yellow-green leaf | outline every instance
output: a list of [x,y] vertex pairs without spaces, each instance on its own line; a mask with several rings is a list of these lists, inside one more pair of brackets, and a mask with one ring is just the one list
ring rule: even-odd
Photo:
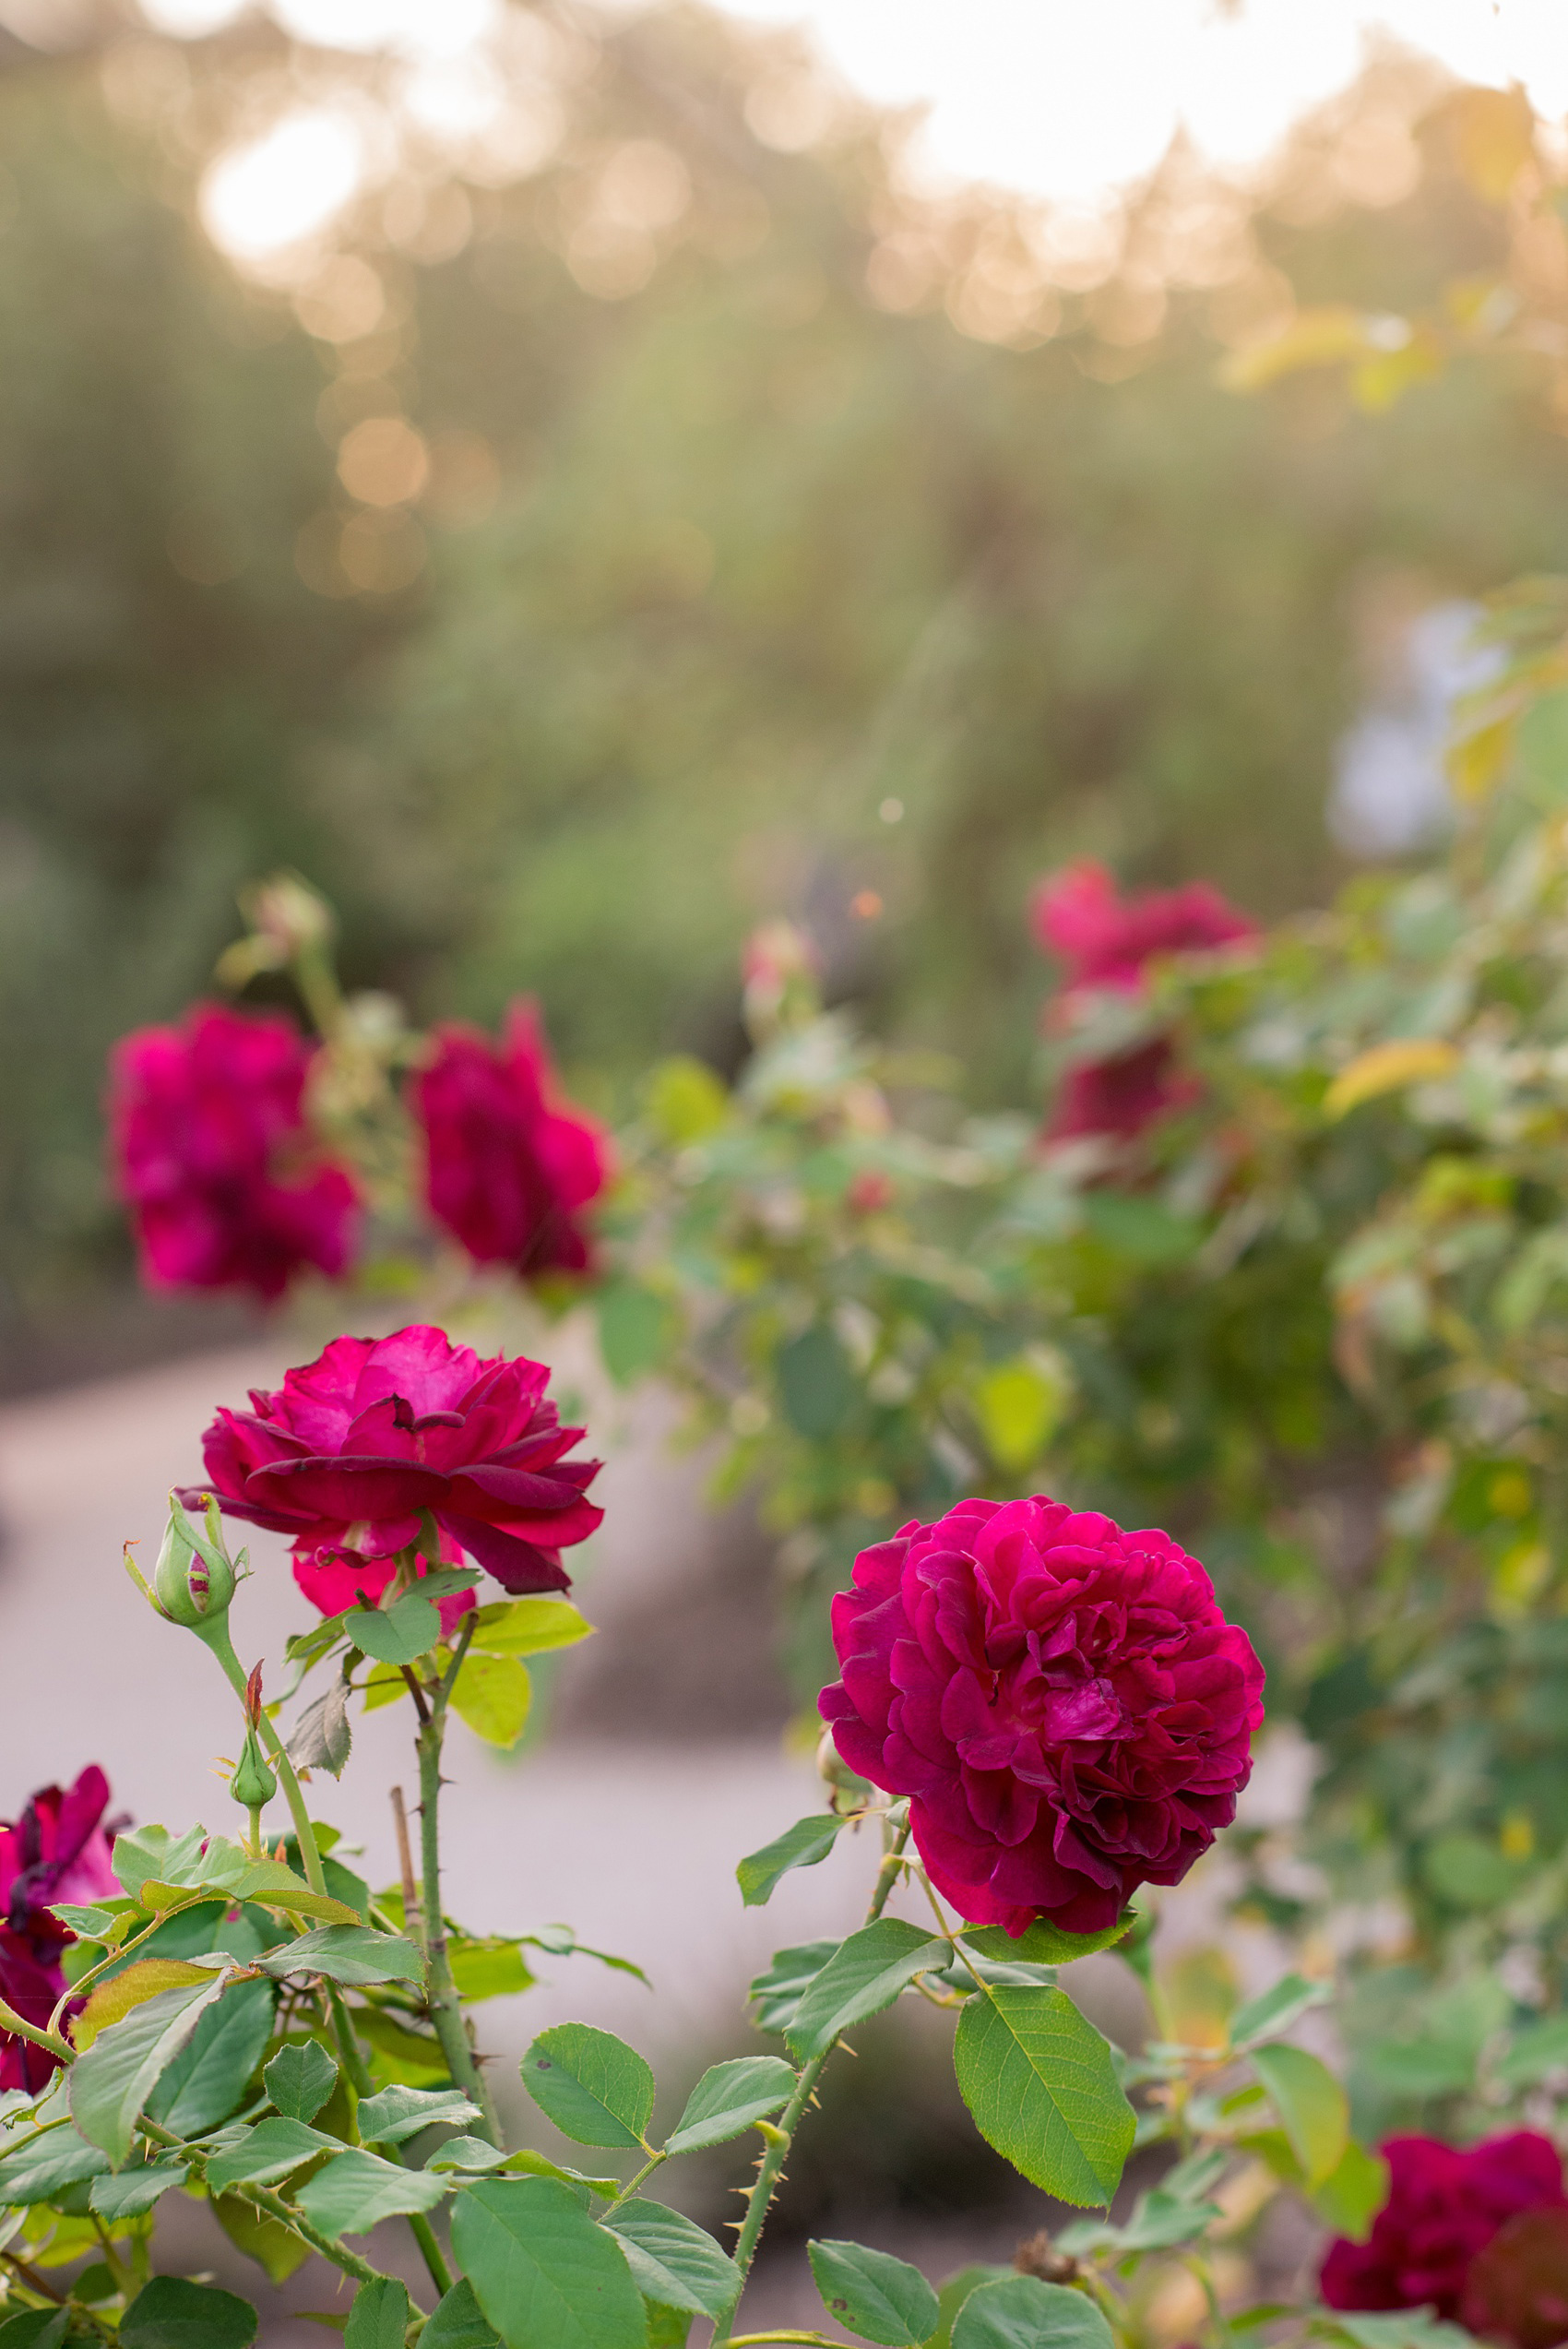
[[519,1656],[550,1651],[572,1645],[591,1635],[594,1628],[570,1602],[553,1598],[529,1597],[481,1609],[472,1639],[472,1648],[483,1653]]
[[501,1748],[511,1748],[520,1736],[528,1718],[531,1699],[531,1685],[526,1666],[514,1657],[469,1653],[465,1661],[450,1699],[454,1711],[483,1740]]
[[1291,2149],[1311,2188],[1321,2187],[1338,2167],[1349,2143],[1348,2104],[1343,2085],[1318,2057],[1289,2045],[1276,2045],[1253,2050],[1251,2059],[1275,2105]]
[[117,2021],[141,2003],[167,1990],[190,1986],[213,1978],[214,1968],[171,1958],[148,1958],[131,1965],[95,1990],[71,2026],[71,2037],[78,2051],[86,2051],[101,2030]]
[[1027,1355],[992,1367],[980,1380],[975,1391],[975,1412],[989,1452],[1001,1468],[1011,1471],[1022,1470],[1036,1462],[1060,1421],[1066,1396],[1066,1382],[1054,1366]]
[[1417,1082],[1446,1076],[1459,1064],[1459,1053],[1452,1043],[1437,1037],[1390,1041],[1371,1047],[1352,1059],[1329,1086],[1324,1103],[1325,1115],[1339,1118],[1365,1102]]

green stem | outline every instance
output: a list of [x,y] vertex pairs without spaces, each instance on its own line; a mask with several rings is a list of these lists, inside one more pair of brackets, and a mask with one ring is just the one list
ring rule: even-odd
[[[225,2190],[234,2192],[308,2242],[314,2249],[345,2273],[363,2283],[386,2280],[366,2261],[319,2231],[299,2212],[273,2189],[246,2181]],[[205,2170],[205,2157],[200,2148],[192,2145],[143,2115],[137,2123],[137,2131],[158,2145],[181,2152],[196,2165]]]
[[472,1636],[474,1618],[471,1611],[455,1645],[452,1663],[437,1686],[427,1689],[430,1715],[419,1727],[416,1742],[420,1768],[422,1900],[427,1971],[427,1998],[433,2023],[454,2081],[468,2093],[481,2114],[479,2133],[499,2149],[504,2143],[494,2104],[470,2045],[450,1963],[442,1898],[439,1839],[439,1803],[442,1751],[448,1698]]
[[409,2224],[422,2255],[428,2271],[438,2296],[444,2296],[452,2287],[453,2279],[427,2218],[422,2213],[408,2213]]
[[633,2177],[602,2212],[599,2214],[600,2222],[606,2220],[634,2197],[641,2184],[669,2157],[665,2152],[661,2151],[655,2153]]
[[74,2061],[74,2051],[65,2040],[53,2031],[42,2029],[26,2021],[0,1999],[0,2030],[23,2038],[45,2049],[66,2065]]
[[[817,2083],[837,2041],[802,2069],[793,2095],[776,2125],[764,2125],[765,2149],[748,2199],[733,2257],[739,2281],[730,2304],[715,2324],[710,2349],[735,2349],[734,2319],[753,2262],[760,2235],[796,2130],[814,2093]],[[899,1872],[910,1829],[906,1818],[883,1857],[864,1923],[869,1926],[881,1915]],[[746,2338],[765,2341],[780,2336],[764,2334]],[[796,2340],[813,2340],[814,2335],[793,2335]]]

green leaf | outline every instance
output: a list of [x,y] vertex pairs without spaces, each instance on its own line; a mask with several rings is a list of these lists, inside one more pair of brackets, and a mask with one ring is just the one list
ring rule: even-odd
[[643,2349],[647,2336],[643,2304],[621,2244],[583,2212],[571,2188],[555,2179],[534,2178],[518,2181],[486,2179],[457,2195],[451,2213],[453,2247],[485,2314],[509,2349]]
[[1349,2139],[1348,2105],[1343,2086],[1317,2057],[1294,2046],[1276,2045],[1254,2048],[1250,2057],[1274,2103],[1292,2151],[1310,2186],[1319,2187],[1338,2165]]
[[347,1712],[349,1686],[340,1676],[301,1715],[286,1748],[297,1769],[322,1769],[339,1778],[351,1752],[352,1734]]
[[359,2103],[357,2118],[361,2136],[365,2142],[399,2142],[432,2126],[455,2126],[480,2116],[478,2109],[461,2090],[426,2091],[397,2083]]
[[650,1989],[651,1985],[644,1970],[631,1961],[582,1943],[569,1926],[552,1925],[540,1927],[533,1933],[520,1938],[527,1943],[557,1956],[582,1955],[591,1958],[612,1970],[627,1973]]
[[748,1988],[748,2002],[754,2007],[755,2025],[764,2032],[781,2033],[790,2029],[804,1993],[840,1945],[833,1940],[820,1940],[786,1949],[776,1953],[766,1970],[753,1980]]
[[1373,2220],[1386,2200],[1389,2179],[1388,2164],[1381,2156],[1370,2153],[1352,2138],[1336,2165],[1313,2194],[1313,2206],[1333,2232],[1357,2242],[1366,2241]]
[[793,2069],[778,2057],[736,2058],[712,2067],[702,2075],[691,2093],[675,2130],[666,2141],[665,2150],[668,2154],[686,2153],[730,2140],[787,2103],[797,2084]]
[[617,1386],[627,1386],[658,1364],[679,1330],[680,1323],[668,1300],[643,1286],[626,1281],[608,1284],[596,1298],[599,1344],[605,1369]]
[[1085,2293],[1023,2275],[980,2285],[967,2297],[952,2327],[952,2349],[1114,2349],[1113,2337],[1106,2319]]
[[456,1936],[448,1940],[448,1958],[456,1985],[465,2005],[499,1996],[517,1995],[532,1986],[535,1977],[522,1955],[522,1941],[498,1937],[481,1938]]
[[558,2164],[533,2149],[524,2148],[505,2155],[505,2166],[508,2171],[559,2179],[573,2187],[582,2202],[588,2192],[596,2193],[607,2200],[618,2199],[622,2189],[620,2181],[614,2178],[591,2177],[567,2165]]
[[148,1999],[169,1990],[210,1983],[225,1961],[220,1959],[198,1964],[178,1958],[160,1956],[137,1960],[113,1974],[94,1990],[72,2027],[72,2038],[79,2052],[86,2052],[101,2031],[118,2021]]
[[166,2191],[185,2182],[188,2166],[181,2160],[161,2160],[143,2164],[126,2166],[118,2173],[105,2173],[92,2179],[89,2196],[89,2211],[113,2224],[149,2211]]
[[644,2306],[647,2330],[647,2349],[686,2349],[693,2319],[689,2312],[645,2300]]
[[683,2214],[649,2200],[637,2197],[601,2222],[623,2242],[635,2283],[642,2295],[659,2305],[717,2318],[731,2304],[741,2281],[731,2260],[711,2236]]
[[284,2283],[312,2255],[311,2247],[297,2233],[264,2214],[236,2192],[209,2197],[209,2207],[226,2236],[244,2255],[256,2262],[273,2284]]
[[151,1825],[139,1830],[125,1831],[115,1837],[111,1862],[113,1874],[127,1895],[137,1899],[143,1882],[151,1878],[165,1882],[181,1882],[184,1867],[198,1859],[207,1840],[204,1829],[196,1825],[176,1840],[164,1826]]
[[199,2135],[229,2116],[242,2099],[271,2038],[276,1995],[269,1982],[255,1981],[232,1985],[217,2006],[203,2015],[189,2043],[167,2069],[147,2103],[149,2115],[184,2138]]
[[1110,2204],[1136,2130],[1134,2115],[1117,2081],[1110,2046],[1059,1988],[999,1986],[968,2000],[960,2014],[953,2052],[959,2089],[983,2137],[1032,2183],[1063,2200],[1080,2205]]
[[818,1441],[840,1432],[856,1407],[860,1391],[852,1366],[834,1330],[819,1321],[782,1346],[774,1360],[784,1415],[798,1434]]
[[534,1596],[480,1609],[471,1648],[488,1654],[522,1656],[556,1651],[575,1644],[592,1634],[594,1629],[573,1604],[563,1598]]
[[[162,1874],[139,1873],[135,1896],[143,1907],[158,1912],[186,1905],[201,1894],[225,1893],[235,1902],[250,1901],[332,1923],[355,1924],[362,1921],[353,1906],[312,1890],[299,1873],[272,1859],[255,1860],[230,1840],[197,1828],[161,1853]],[[148,1830],[143,1836],[166,1836],[166,1830]],[[140,1867],[141,1854],[133,1854],[133,1874]],[[116,1854],[128,1838],[121,1837],[115,1846]]]
[[1054,1365],[1025,1355],[992,1367],[980,1380],[973,1394],[976,1416],[990,1454],[1002,1469],[1016,1474],[1038,1461],[1061,1420],[1071,1392],[1063,1373]]
[[1557,2069],[1568,2068],[1568,2014],[1562,2014],[1526,2025],[1515,2033],[1512,2043],[1497,2066],[1498,2080],[1509,2086],[1533,2084]]
[[448,2065],[438,2042],[432,2033],[410,2030],[389,2013],[366,2006],[354,2009],[355,2033],[373,2047],[379,2075],[411,2084],[429,2084],[448,2079]]
[[313,2040],[301,2045],[285,2045],[266,2067],[263,2076],[266,2090],[278,2112],[288,2117],[306,2122],[313,2121],[333,2093],[339,2079],[338,2065],[323,2045]]
[[500,2338],[482,2313],[470,2283],[465,2278],[454,2285],[443,2297],[420,2337],[421,2349],[502,2349]]
[[107,2172],[110,2166],[108,2155],[67,2123],[41,2131],[0,2159],[0,2205],[28,2205],[49,2200],[57,2190]]
[[970,2263],[944,2279],[938,2293],[939,2322],[926,2349],[952,2349],[952,2328],[964,2303],[981,2283],[1006,2280],[1016,2271],[1007,2267],[986,2263]]
[[445,2140],[433,2151],[422,2165],[428,2169],[442,2171],[484,2172],[502,2166],[508,2159],[506,2152],[482,2140],[468,2135],[460,2135]]
[[1087,1935],[1068,1934],[1041,1918],[1016,1938],[1001,1926],[963,1926],[960,1939],[983,1958],[1004,1963],[1060,1965],[1107,1949],[1123,1939],[1137,1921],[1136,1912],[1126,1909],[1112,1926]]
[[790,2052],[802,2063],[824,2052],[844,2030],[888,2007],[918,1973],[938,1970],[949,1961],[951,1945],[900,1919],[884,1916],[854,1934],[842,1943],[805,1990],[788,2034]]
[[529,2094],[556,2127],[578,2143],[647,2150],[644,2137],[651,2115],[655,2093],[654,2074],[643,2057],[615,2036],[582,2023],[567,2023],[551,2028],[536,2037],[522,2062],[521,2076]]
[[509,1750],[522,1735],[531,1706],[531,1683],[526,1666],[515,1657],[469,1653],[464,1662],[450,1699],[452,1709],[484,1742]]
[[745,1906],[765,1905],[781,1878],[791,1869],[818,1865],[834,1847],[838,1834],[849,1822],[833,1813],[815,1813],[801,1819],[767,1845],[740,1861],[735,1871]]
[[356,2293],[344,2333],[344,2349],[404,2349],[404,2335],[411,2315],[408,2292],[401,2282],[383,2276],[373,2283],[362,2283]]
[[313,1930],[295,1940],[265,1953],[258,1961],[278,1979],[297,1972],[319,1974],[338,1983],[357,1985],[397,1980],[423,1984],[425,1970],[424,1957],[410,1940],[356,1924],[329,1926]]
[[434,2209],[449,2190],[449,2181],[427,2171],[411,2171],[358,2148],[340,2152],[302,2188],[294,2199],[301,2211],[320,2231],[333,2237],[365,2232],[385,2217]]
[[255,2339],[258,2319],[251,2304],[231,2293],[173,2276],[160,2275],[152,2277],[124,2313],[118,2337],[123,2349],[247,2349]]
[[436,1647],[442,1636],[439,1611],[432,1600],[416,1591],[407,1592],[386,1609],[354,1609],[343,1616],[343,1630],[357,1649],[379,1663],[398,1667],[411,1664]]
[[1230,2021],[1230,2044],[1234,2053],[1244,2053],[1289,2030],[1307,2010],[1324,2002],[1332,1994],[1332,1985],[1290,1973],[1263,1995],[1241,2005]]
[[936,2294],[918,2270],[903,2260],[847,2241],[825,2240],[808,2243],[808,2255],[819,2293],[830,2315],[858,2335],[889,2349],[919,2349],[936,2328],[940,2313]]
[[128,2156],[136,2124],[153,2088],[193,2035],[205,2010],[218,2000],[227,1985],[220,1973],[205,1984],[167,1991],[139,2006],[121,2021],[105,2028],[70,2069],[68,2093],[73,2120],[83,2136],[107,2152],[116,2166]]
[[212,2192],[222,2192],[240,2183],[273,2184],[324,2152],[340,2152],[340,2141],[295,2118],[277,2116],[265,2118],[249,2129],[238,2142],[212,2157],[207,2164],[208,2184]]
[[24,2310],[0,2323],[0,2349],[58,2349],[65,2342],[70,2319],[69,2310],[42,2308]]
[[126,1912],[123,1910],[67,1903],[50,1904],[49,1911],[79,1938],[104,1944],[116,1937],[116,1930]]

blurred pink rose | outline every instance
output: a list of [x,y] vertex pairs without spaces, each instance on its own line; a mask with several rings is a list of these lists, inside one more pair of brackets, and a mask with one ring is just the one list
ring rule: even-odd
[[1263,1672],[1244,1633],[1223,1618],[1205,1570],[1161,1531],[1124,1532],[1107,1518],[1039,1497],[1005,1503],[964,1499],[933,1524],[913,1523],[857,1558],[852,1589],[833,1601],[833,1637],[844,1675],[819,1700],[842,1759],[878,1786],[909,1797],[913,1839],[932,1881],[970,1923],[1004,1925],[1015,1936],[1041,1915],[1067,1931],[1088,1933],[1111,1924],[1140,1882],[1176,1883],[1231,1818],[1251,1769],[1251,1735],[1262,1721]]
[[[101,1769],[89,1765],[67,1791],[53,1784],[34,1792],[18,1820],[0,1824],[0,1997],[21,2019],[44,2028],[66,1985],[60,1956],[76,1937],[50,1910],[54,1902],[89,1903],[121,1895],[111,1868],[111,1830],[102,1824],[110,1789]],[[18,2036],[0,2033],[0,2091],[16,2088],[37,2092],[55,2067],[54,2057]]]
[[284,1013],[245,1013],[203,1003],[193,1008],[181,1026],[142,1029],[122,1039],[111,1053],[108,1108],[116,1187],[130,1208],[144,1278],[154,1286],[249,1289],[267,1300],[277,1299],[295,1273],[308,1266],[332,1278],[342,1273],[351,1253],[357,1213],[356,1187],[344,1167],[323,1160],[312,1145],[302,1105],[312,1050]]
[[425,1193],[432,1216],[453,1234],[477,1263],[508,1263],[522,1272],[585,1270],[589,1262],[589,1244],[577,1218],[604,1187],[610,1170],[609,1139],[593,1121],[557,1096],[555,1075],[535,1004],[514,1003],[498,1046],[476,1029],[450,1022],[433,1031],[434,1056],[413,1078],[412,1097],[425,1148]]
[[430,1326],[416,1325],[377,1341],[343,1336],[334,1340],[313,1364],[288,1371],[280,1390],[252,1393],[248,1413],[220,1409],[203,1438],[208,1483],[181,1496],[190,1507],[209,1488],[224,1512],[290,1536],[299,1586],[327,1613],[352,1604],[360,1589],[374,1604],[392,1579],[396,1554],[418,1542],[426,1512],[436,1522],[443,1557],[469,1556],[513,1594],[568,1588],[560,1553],[594,1532],[604,1513],[585,1497],[600,1463],[564,1459],[584,1431],[560,1427],[555,1405],[545,1400],[549,1368],[525,1358],[483,1360]]

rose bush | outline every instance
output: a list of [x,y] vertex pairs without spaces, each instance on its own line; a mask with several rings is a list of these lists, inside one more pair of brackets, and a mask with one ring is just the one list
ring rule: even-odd
[[303,1103],[313,1055],[286,1014],[241,1012],[207,1003],[194,1007],[180,1026],[141,1029],[120,1041],[111,1057],[108,1109],[116,1186],[130,1210],[145,1276],[155,1286],[247,1290],[270,1302],[306,1267],[335,1279],[345,1271],[352,1253],[358,1213],[357,1186],[343,1165],[323,1161],[308,1128]]
[[396,1556],[422,1541],[428,1519],[444,1539],[443,1556],[469,1556],[513,1594],[567,1589],[561,1551],[588,1537],[603,1515],[586,1496],[600,1463],[565,1459],[584,1430],[560,1426],[557,1407],[546,1398],[549,1368],[529,1359],[483,1359],[429,1326],[417,1324],[379,1341],[339,1337],[312,1364],[290,1371],[278,1391],[252,1393],[249,1413],[221,1408],[202,1440],[208,1485],[186,1490],[187,1506],[210,1488],[224,1513],[290,1536],[299,1586],[326,1614],[381,1596],[394,1577]]
[[1232,1817],[1251,1768],[1251,1736],[1263,1719],[1263,1672],[1243,1632],[1224,1621],[1205,1570],[1162,1532],[1124,1532],[1106,1518],[1039,1497],[1007,1504],[966,1499],[932,1525],[910,1524],[856,1560],[852,1590],[833,1601],[833,1635],[844,1676],[823,1693],[820,1708],[844,1759],[875,1784],[909,1798],[913,1838],[934,1884],[969,1920],[1021,1933],[1039,1916],[1070,1932],[1090,1933],[1112,1924],[1140,1883],[1175,1884]]
[[424,1196],[431,1213],[479,1264],[508,1264],[523,1274],[587,1269],[590,1251],[579,1212],[601,1193],[610,1173],[607,1139],[598,1126],[561,1099],[537,1005],[520,1001],[511,1007],[499,1046],[473,1028],[448,1022],[433,1031],[430,1056],[412,1079],[411,1100],[422,1136]]

